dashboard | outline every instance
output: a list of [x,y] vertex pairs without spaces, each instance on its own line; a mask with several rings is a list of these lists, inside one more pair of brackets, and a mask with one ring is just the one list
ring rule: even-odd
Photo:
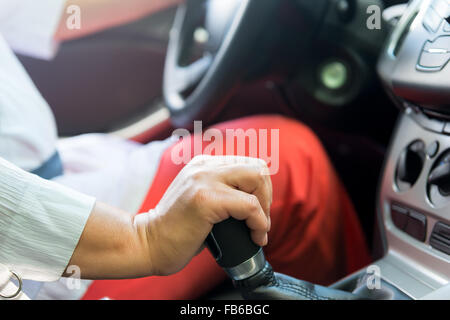
[[378,216],[384,235],[386,256],[377,263],[384,272],[383,279],[394,285],[413,299],[423,298],[448,285],[450,280],[450,134],[448,121],[450,113],[450,0],[433,0],[425,1],[415,0],[411,2],[389,38],[378,63],[378,72],[387,91],[402,111],[391,142],[379,191]]
[[434,1],[413,1],[408,8],[407,12],[401,18],[392,34],[379,64],[379,73],[383,81],[392,93],[398,104],[408,107],[404,102],[410,102],[429,116],[439,118],[444,117],[450,119],[450,70],[447,66],[450,60],[450,8],[447,0],[436,0]]
[[[450,20],[450,0],[412,0],[391,33],[378,61],[378,73],[388,94],[401,110],[390,144],[378,190],[377,213],[385,251],[384,257],[373,263],[379,269],[382,280],[392,288],[410,299],[450,299]],[[362,270],[337,283],[335,287],[343,286],[366,271]]]

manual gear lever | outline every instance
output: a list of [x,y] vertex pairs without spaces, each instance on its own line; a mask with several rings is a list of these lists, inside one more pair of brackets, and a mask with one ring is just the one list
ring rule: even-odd
[[333,289],[317,285],[274,272],[272,268],[265,258],[261,247],[257,246],[251,239],[250,232],[244,221],[239,221],[231,218],[214,226],[212,231],[208,236],[206,240],[206,245],[212,254],[216,259],[217,263],[223,268],[233,281],[234,285],[241,293],[245,299],[290,300],[354,300],[365,299],[367,298],[347,292]]
[[266,261],[261,247],[257,246],[251,239],[250,232],[244,221],[241,221],[231,218],[214,226],[212,231],[208,236],[206,240],[206,245],[216,259],[217,262],[233,280],[237,281],[249,278],[261,271],[264,267]]

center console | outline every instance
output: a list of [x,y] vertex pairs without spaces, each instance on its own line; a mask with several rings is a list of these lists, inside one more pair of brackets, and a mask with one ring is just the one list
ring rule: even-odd
[[[386,300],[450,299],[450,0],[411,0],[396,24],[378,62],[378,72],[386,90],[401,111],[385,161],[384,169],[379,186],[377,204],[377,216],[384,249],[384,257],[327,288],[274,272],[264,257],[262,250],[253,243],[245,223],[231,219],[215,225],[206,242],[212,254],[233,280],[235,286],[245,299],[289,299],[312,300],[333,299],[356,300],[363,299]],[[228,237],[233,232],[234,238]]]
[[[412,0],[394,29],[378,63],[378,72],[387,91],[397,105],[402,110],[393,136],[386,160],[378,196],[378,218],[385,249],[385,256],[380,260],[375,262],[370,270],[377,270],[382,284],[396,294],[401,293],[402,298],[417,299],[450,299],[450,0]],[[336,283],[333,287],[350,291],[368,270],[364,269]]]

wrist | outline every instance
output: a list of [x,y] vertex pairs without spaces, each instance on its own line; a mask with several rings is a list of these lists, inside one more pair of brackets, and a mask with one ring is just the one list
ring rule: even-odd
[[146,250],[148,257],[150,268],[151,276],[163,276],[168,275],[167,270],[170,269],[170,259],[166,258],[169,255],[166,251],[170,250],[171,244],[170,235],[166,234],[167,228],[167,221],[165,221],[164,216],[159,214],[157,206],[156,208],[151,210],[147,213],[142,214],[143,226],[145,228]]
[[[158,275],[158,270],[157,266],[155,262],[158,261],[157,252],[155,252],[155,228],[153,219],[151,211],[148,213],[143,213],[135,216],[133,223],[134,227],[135,238],[137,243],[135,247],[131,253],[135,255],[139,255],[140,259],[137,267],[139,272],[145,277],[151,276]],[[136,251],[136,247],[138,248]]]

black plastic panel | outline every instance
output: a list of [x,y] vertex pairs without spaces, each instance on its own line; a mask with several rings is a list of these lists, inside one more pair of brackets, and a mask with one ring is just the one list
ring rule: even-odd
[[393,203],[391,206],[391,217],[394,224],[397,228],[403,231],[412,237],[419,241],[424,242],[426,239],[427,219],[425,215],[417,211],[402,205]]
[[449,255],[450,255],[450,226],[440,222],[438,222],[435,226],[432,233],[430,240],[430,245],[435,249],[443,252]]

